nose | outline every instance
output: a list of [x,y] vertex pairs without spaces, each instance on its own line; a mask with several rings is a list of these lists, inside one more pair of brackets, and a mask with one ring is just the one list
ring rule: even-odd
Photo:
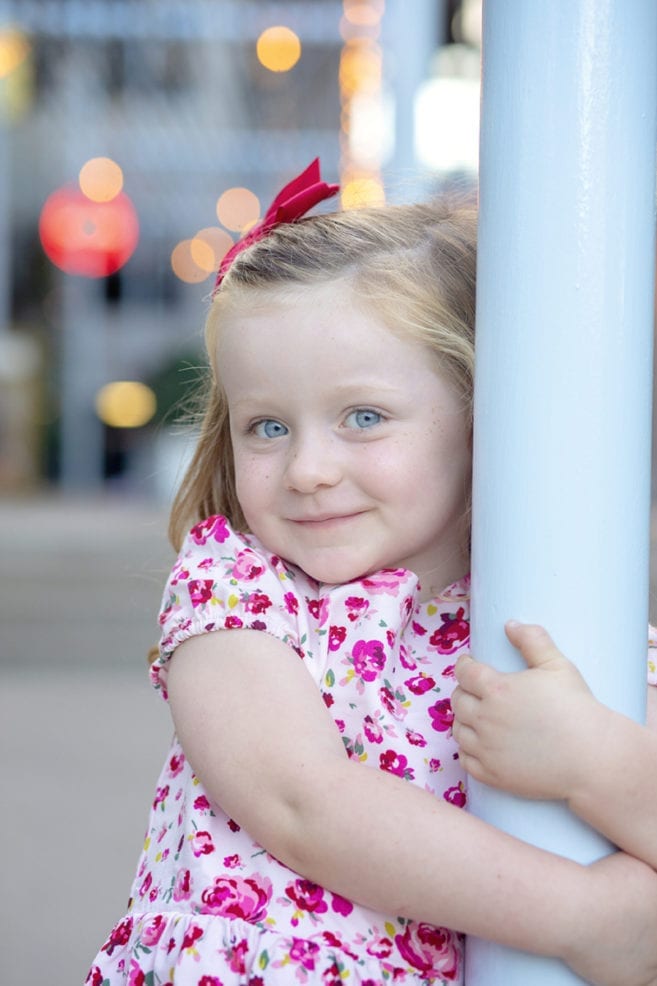
[[342,466],[339,453],[334,440],[314,435],[307,435],[292,442],[286,466],[285,482],[288,489],[299,493],[313,493],[320,488],[335,486],[342,478]]

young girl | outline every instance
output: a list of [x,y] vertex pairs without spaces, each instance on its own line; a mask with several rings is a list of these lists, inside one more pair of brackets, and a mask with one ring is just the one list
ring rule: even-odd
[[602,986],[657,984],[657,875],[644,863],[621,852],[586,867],[519,842],[464,812],[466,778],[452,733],[454,664],[468,649],[468,563],[476,216],[472,207],[444,203],[346,212],[293,221],[336,188],[321,183],[316,162],[278,197],[262,223],[224,259],[207,324],[207,343],[213,376],[199,445],[173,508],[171,537],[180,552],[163,596],[160,653],[152,668],[153,682],[170,703],[177,734],[160,777],[128,912],[109,935],[86,979],[93,986],[261,986],[267,984],[463,983],[462,932],[566,960],[580,975]]

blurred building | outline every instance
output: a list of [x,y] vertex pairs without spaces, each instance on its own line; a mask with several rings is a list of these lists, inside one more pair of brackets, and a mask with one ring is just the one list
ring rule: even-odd
[[[162,419],[194,383],[204,314],[212,282],[211,273],[174,274],[170,258],[175,245],[219,224],[216,201],[225,190],[246,185],[266,207],[273,191],[318,155],[329,180],[369,171],[379,180],[387,168],[412,195],[417,166],[412,133],[413,100],[439,42],[447,40],[462,8],[461,0],[276,0],[0,0],[0,384],[0,491],[43,478],[88,489],[107,482],[154,490],[160,470],[170,473],[171,439],[162,440]],[[54,190],[77,182],[82,165],[100,156],[120,164],[124,189],[139,216],[139,242],[128,262],[112,275],[92,279],[63,273],[46,258],[37,231],[43,203]],[[103,424],[96,411],[96,394],[110,381],[139,381],[154,389],[159,411],[149,425],[132,429]],[[256,45],[264,30],[282,24],[299,38],[302,53],[289,72],[264,66]]]

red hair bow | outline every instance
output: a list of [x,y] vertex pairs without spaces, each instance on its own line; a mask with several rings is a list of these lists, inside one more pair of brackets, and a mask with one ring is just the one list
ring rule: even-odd
[[236,256],[249,246],[263,238],[271,229],[280,224],[294,222],[323,200],[333,196],[339,191],[339,185],[326,183],[321,180],[319,158],[315,158],[303,172],[287,184],[276,196],[262,219],[249,230],[246,235],[233,245],[223,258],[219,267],[214,289],[215,293]]

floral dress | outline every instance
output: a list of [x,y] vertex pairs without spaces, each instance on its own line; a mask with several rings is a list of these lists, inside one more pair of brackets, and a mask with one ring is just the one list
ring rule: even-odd
[[[296,874],[264,850],[208,797],[175,736],[157,786],[128,909],[99,952],[85,982],[90,986],[288,986],[313,983],[325,986],[380,986],[384,984],[462,984],[463,978],[462,938],[453,931],[369,910]],[[166,585],[160,616],[162,631],[159,656],[151,670],[153,683],[166,699],[168,660],[178,645],[189,637],[216,630],[245,627],[271,633],[294,649],[315,681],[343,739],[346,756],[397,775],[462,808],[465,804],[465,778],[451,733],[455,661],[469,646],[469,583],[466,576],[429,602],[420,602],[417,577],[407,570],[386,570],[338,587],[319,584],[266,550],[253,536],[233,532],[224,518],[217,515],[193,527]]]

